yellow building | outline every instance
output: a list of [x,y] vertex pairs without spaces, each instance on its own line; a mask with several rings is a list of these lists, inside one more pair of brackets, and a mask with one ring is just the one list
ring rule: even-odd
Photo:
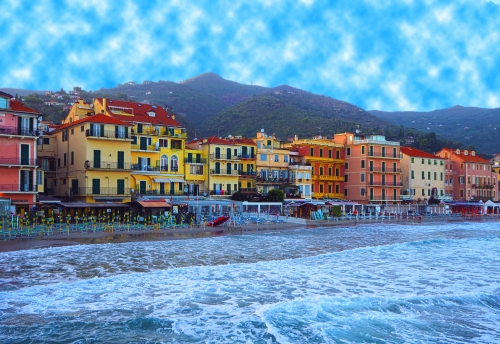
[[121,203],[131,201],[130,187],[134,187],[130,177],[131,167],[130,153],[131,131],[131,125],[125,122],[99,114],[91,116],[81,116],[81,119],[72,120],[76,117],[67,118],[66,123],[58,127],[51,133],[49,140],[55,139],[55,149],[57,153],[55,178],[53,186],[55,196],[68,200],[88,203],[101,202],[114,202]]
[[185,176],[188,189],[188,195],[198,196],[205,195],[205,196],[209,194],[209,190],[206,186],[207,170],[207,158],[204,149],[193,149],[186,146],[185,155]]
[[256,181],[257,177],[256,166],[256,143],[252,139],[244,138],[240,136],[234,136],[227,138],[227,141],[236,145],[238,154],[239,162],[237,163],[238,167],[238,191],[245,193],[257,193],[257,188]]
[[86,104],[81,100],[75,103],[66,120],[68,122],[96,114],[103,114],[107,116],[127,123],[132,126],[130,133],[132,143],[130,148],[131,160],[131,187],[133,194],[137,196],[144,195],[158,196],[173,195],[184,195],[188,190],[185,178],[185,141],[187,137],[185,129],[175,120],[175,116],[170,114],[161,106],[101,98],[96,98],[92,104]]
[[207,138],[194,140],[187,143],[186,147],[197,150],[203,151],[204,156],[208,156],[208,168],[206,182],[206,187],[208,194],[218,196],[231,195],[237,191],[239,179],[238,172],[239,165],[242,161],[241,157],[238,153],[238,148],[236,144],[232,143],[227,140],[216,137],[209,137]]
[[292,193],[295,188],[298,195],[298,188],[296,185],[297,180],[296,175],[289,170],[290,156],[290,152],[287,148],[282,148],[282,142],[273,135],[269,135],[262,131],[256,134],[256,138],[254,140],[257,146],[256,168],[257,170],[257,187],[259,191],[264,194],[273,189],[282,189],[289,197]]

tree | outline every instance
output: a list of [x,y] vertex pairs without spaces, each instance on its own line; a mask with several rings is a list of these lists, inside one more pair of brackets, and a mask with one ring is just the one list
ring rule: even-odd
[[279,189],[273,189],[267,192],[267,200],[271,202],[283,202],[285,198],[285,195],[283,191]]

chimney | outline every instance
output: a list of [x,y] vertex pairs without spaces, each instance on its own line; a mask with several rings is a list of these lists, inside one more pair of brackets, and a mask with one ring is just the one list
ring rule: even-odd
[[106,114],[107,110],[106,106],[107,104],[106,102],[106,98],[103,98],[103,104],[104,112],[102,113]]

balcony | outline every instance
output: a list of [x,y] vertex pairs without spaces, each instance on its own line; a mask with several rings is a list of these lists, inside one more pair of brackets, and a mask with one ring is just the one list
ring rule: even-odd
[[344,177],[340,176],[333,176],[325,175],[322,175],[318,176],[312,176],[313,181],[314,180],[327,181],[337,181],[342,182],[344,181]]
[[219,170],[211,169],[210,171],[210,175],[215,175],[232,176],[238,176],[238,171],[236,170],[229,171],[229,172],[225,170]]
[[257,178],[256,182],[260,184],[266,184],[275,185],[282,184],[284,185],[289,184],[293,184],[298,180],[294,178],[273,178],[257,177]]
[[13,192],[26,192],[30,193],[37,192],[38,190],[38,186],[36,185],[26,184],[22,185],[16,184],[0,184],[0,193],[4,193],[4,192],[8,193]]
[[90,195],[107,195],[105,196],[114,195],[112,196],[120,195],[127,196],[125,195],[130,195],[130,188],[125,188],[121,189],[114,187],[103,187],[99,188],[89,187],[80,187],[72,190],[72,195],[74,196],[83,195],[81,196]]
[[313,198],[318,199],[325,199],[323,198],[330,199],[344,199],[345,195],[341,193],[337,193],[319,192],[314,192],[313,197]]
[[171,167],[169,171],[168,166],[155,166],[145,165],[135,164],[131,164],[130,170],[134,171],[151,172],[177,172],[179,171],[179,167]]
[[237,192],[233,190],[210,190],[209,194],[212,195],[219,195],[223,196],[226,195],[228,196],[233,194]]
[[257,193],[257,188],[241,188],[240,187],[239,192],[244,193]]
[[180,138],[187,138],[187,133],[185,132],[177,132],[177,134],[174,130],[164,129],[165,130],[160,130],[160,131],[159,135],[162,136]]
[[373,197],[368,197],[368,201],[373,202],[371,201],[382,202],[394,202],[401,201],[401,199],[392,199],[392,195],[391,197],[385,196],[387,197],[375,196],[371,196]]
[[22,166],[37,166],[37,162],[36,159],[33,159],[21,157],[0,157],[0,165],[6,165],[11,166],[15,165]]
[[210,159],[213,160],[226,160],[237,161],[241,160],[239,156],[238,155],[234,155],[218,154],[211,153],[210,155]]
[[288,169],[293,170],[310,171],[312,171],[312,167],[310,163],[296,164],[298,163],[290,163],[290,166],[289,164]]
[[205,158],[197,159],[193,159],[185,158],[184,161],[185,163],[190,164],[205,164],[207,163],[207,159]]
[[142,189],[142,190],[138,188],[136,193],[140,195],[147,195],[166,196],[181,196],[185,195],[184,191],[182,190],[146,190]]
[[371,172],[384,173],[400,173],[403,171],[399,168],[394,169],[392,168],[383,168],[373,167],[369,167],[369,171]]
[[90,131],[90,129],[87,129],[85,133],[86,137],[99,139],[103,138],[110,139],[108,138],[119,139],[131,139],[131,138],[130,134],[123,132],[122,133],[111,130],[100,131]]
[[131,163],[129,162],[121,162],[123,163],[104,161],[95,161],[97,162],[87,160],[86,162],[85,160],[85,167],[88,169],[95,169],[116,170],[130,170],[131,168]]
[[35,137],[39,136],[39,135],[38,131],[24,127],[7,127],[3,126],[5,127],[0,127],[0,135],[6,135],[31,136]]
[[398,187],[402,187],[403,185],[402,183],[386,182],[369,182],[368,185],[371,186],[381,186]]
[[401,159],[401,155],[394,156],[393,154],[382,154],[382,152],[371,152],[369,151],[367,155],[370,157],[374,157],[390,159]]
[[154,145],[146,145],[142,146],[138,144],[132,144],[131,146],[131,150],[146,151],[154,152],[159,151],[160,151],[161,147],[156,148],[156,146]]
[[239,158],[243,160],[248,159],[255,159],[256,157],[256,155],[254,154],[241,154],[237,156],[239,157]]
[[238,170],[238,175],[242,177],[247,177],[252,178],[256,177],[256,172],[254,171],[250,171]]
[[494,184],[486,183],[481,183],[477,184],[472,184],[472,188],[483,189],[492,189],[494,188]]

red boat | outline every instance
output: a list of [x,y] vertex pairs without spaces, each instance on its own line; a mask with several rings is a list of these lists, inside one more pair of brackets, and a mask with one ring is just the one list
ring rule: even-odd
[[208,226],[214,227],[219,225],[222,224],[230,219],[230,216],[221,216],[211,221],[206,224]]

